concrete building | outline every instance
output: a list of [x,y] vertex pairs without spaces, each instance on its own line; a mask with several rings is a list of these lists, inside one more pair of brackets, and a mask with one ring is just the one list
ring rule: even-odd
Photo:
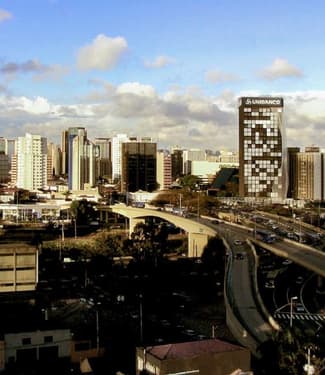
[[47,330],[37,330],[37,331],[5,333],[4,338],[5,362],[7,364],[19,362],[20,363],[31,363],[35,361],[47,361],[51,366],[51,362],[59,359],[60,358],[66,358],[70,359],[71,351],[71,333],[69,329],[49,329]]
[[121,192],[134,192],[140,190],[148,191],[150,192],[156,189],[156,168],[157,144],[150,139],[144,138],[135,139],[130,138],[131,141],[122,143],[122,162],[121,185]]
[[204,150],[196,149],[190,149],[188,150],[183,150],[183,174],[185,175],[192,174],[192,168],[191,170],[192,161],[205,161],[206,159],[206,154]]
[[47,186],[47,139],[38,135],[27,134],[23,137],[18,137],[17,148],[17,174],[16,187],[32,191],[44,188]]
[[47,166],[48,174],[48,180],[52,179],[54,176],[58,176],[61,175],[62,167],[62,155],[60,147],[51,142],[49,142],[47,147],[48,167]]
[[296,199],[297,195],[297,155],[300,151],[300,147],[288,147],[287,149],[288,175],[288,186],[287,197]]
[[157,179],[158,189],[161,190],[169,189],[173,181],[172,178],[172,161],[170,153],[166,150],[158,150],[157,155]]
[[295,188],[293,189],[296,193],[295,199],[308,200],[324,200],[324,154],[319,152],[319,149],[313,148],[305,148],[305,152],[300,152],[295,154],[296,158],[296,162],[295,164],[296,168],[294,174],[296,177],[294,183]]
[[96,162],[98,155],[98,150],[94,145],[94,144],[87,139],[87,133],[85,128],[81,127],[70,127],[67,132],[63,134],[63,145],[65,149],[63,153],[63,157],[68,159],[68,184],[69,190],[83,190],[85,184],[94,185],[96,181]]
[[243,371],[250,371],[250,353],[248,349],[216,339],[204,340],[162,345],[147,347],[138,347],[136,350],[136,374],[138,375],[144,370],[149,374],[157,374],[161,375],[174,374],[185,374],[216,375],[221,375],[230,374],[239,368]]
[[220,168],[231,168],[238,167],[238,164],[234,163],[222,163],[218,162],[202,161],[193,161],[192,164],[192,172],[191,174],[196,176],[199,177],[202,182],[202,184],[207,185],[211,183],[215,178],[216,174],[222,169]]
[[96,175],[99,177],[108,179],[110,183],[112,180],[112,161],[111,157],[112,143],[111,138],[95,138],[94,143],[98,148],[98,156],[96,168]]
[[35,290],[38,279],[38,251],[36,247],[19,242],[16,243],[0,244],[0,292],[12,292],[31,291]]
[[283,119],[283,99],[276,97],[243,97],[239,99],[239,195],[243,197],[254,198],[265,198],[275,201],[282,202],[286,197],[287,191],[285,145]]
[[117,182],[120,181],[121,177],[121,173],[122,153],[122,143],[127,142],[129,141],[129,137],[125,134],[117,134],[116,136],[112,138],[112,155],[111,153],[112,161],[112,176],[113,182]]
[[172,178],[173,182],[183,175],[183,149],[176,147],[174,148],[173,148],[171,152],[172,168]]
[[11,179],[10,172],[11,168],[9,160],[9,156],[3,153],[0,153],[0,183],[8,183]]

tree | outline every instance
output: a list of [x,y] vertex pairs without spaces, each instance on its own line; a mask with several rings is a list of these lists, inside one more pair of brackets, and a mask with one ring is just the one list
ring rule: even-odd
[[207,244],[204,249],[201,257],[203,264],[206,269],[211,272],[218,271],[224,271],[225,255],[225,247],[223,242],[220,238],[216,236],[209,239]]
[[96,212],[93,203],[86,200],[76,200],[72,202],[70,207],[70,211],[73,217],[77,222],[79,224],[87,224],[91,221],[95,219],[96,219]]
[[186,190],[193,191],[197,190],[198,184],[199,186],[200,181],[199,177],[198,177],[194,175],[186,175],[182,177],[179,180],[180,185]]
[[[261,374],[299,375],[304,373],[303,367],[307,362],[307,355],[308,347],[315,347],[312,343],[313,338],[308,336],[297,327],[293,328],[286,328],[275,332],[271,339],[261,345],[259,349],[261,356],[260,362],[262,368],[259,370]],[[314,354],[312,364],[315,369],[315,374],[320,374],[321,367],[325,365],[324,359],[320,359]]]

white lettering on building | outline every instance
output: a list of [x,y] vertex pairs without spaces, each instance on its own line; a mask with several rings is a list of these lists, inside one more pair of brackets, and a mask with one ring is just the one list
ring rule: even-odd
[[271,99],[247,98],[245,101],[245,105],[281,105],[281,99],[279,98],[275,99]]

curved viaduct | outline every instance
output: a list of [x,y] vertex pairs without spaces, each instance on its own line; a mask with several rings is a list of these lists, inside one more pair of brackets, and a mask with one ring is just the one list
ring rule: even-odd
[[123,203],[111,206],[102,206],[98,207],[100,215],[100,219],[106,222],[109,213],[115,213],[123,216],[129,218],[129,235],[133,232],[136,224],[143,222],[145,217],[158,217],[171,223],[182,229],[188,233],[188,257],[200,257],[210,237],[214,237],[217,233],[217,231],[206,225],[186,218],[162,211],[144,208],[136,208],[124,205]]

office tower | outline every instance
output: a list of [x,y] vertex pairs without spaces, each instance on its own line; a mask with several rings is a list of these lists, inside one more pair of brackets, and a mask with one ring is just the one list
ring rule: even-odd
[[324,154],[319,152],[319,148],[311,147],[306,147],[304,152],[296,153],[296,168],[294,172],[296,176],[295,182],[295,186],[294,190],[296,193],[295,199],[310,200],[324,200]]
[[62,159],[62,155],[60,147],[51,142],[49,142],[47,147],[48,163],[48,179],[61,175]]
[[288,147],[287,150],[287,159],[288,165],[287,169],[288,173],[288,184],[287,197],[290,198],[297,199],[297,155],[300,151],[300,147]]
[[133,141],[122,143],[122,163],[121,186],[121,192],[135,192],[139,190],[148,191],[150,192],[156,189],[156,164],[157,144],[147,139],[142,138],[138,140],[130,139]]
[[283,122],[283,99],[276,97],[241,97],[239,103],[239,195],[244,197],[255,198],[268,198],[274,201],[284,201],[287,192],[286,179],[286,165]]
[[104,178],[111,182],[112,178],[112,166],[111,153],[112,143],[110,138],[95,138],[94,143],[98,148],[99,155],[96,168],[96,174],[98,178]]
[[170,188],[171,185],[173,181],[172,180],[172,164],[171,157],[170,153],[166,150],[158,150],[157,155],[157,178],[158,190],[162,190]]
[[0,154],[5,154],[6,152],[6,143],[7,143],[5,138],[1,137],[0,138]]
[[179,177],[183,176],[183,150],[177,147],[175,148],[173,148],[171,153],[172,165],[172,177],[173,181],[177,180]]
[[0,183],[8,183],[10,180],[10,164],[8,155],[6,153],[6,149],[7,141],[4,137],[0,137]]
[[191,162],[194,161],[205,161],[206,159],[206,153],[204,150],[194,149],[191,149],[187,150],[183,150],[183,173],[184,175],[188,175],[192,173],[191,168]]
[[116,136],[112,138],[112,174],[113,182],[119,182],[121,178],[121,167],[122,143],[129,141],[129,137],[125,134],[117,134]]
[[87,186],[93,186],[96,181],[96,171],[97,147],[87,139],[87,133],[85,129],[86,128],[77,127],[73,128],[69,128],[67,136],[68,140],[68,184],[69,190],[77,191],[78,190],[83,190]]
[[8,183],[10,180],[10,168],[9,157],[3,153],[0,153],[0,183]]
[[69,146],[67,145],[69,144],[68,137],[68,130],[64,130],[61,134],[61,150],[62,154],[61,167],[61,172],[63,175],[67,175],[68,173],[68,150]]
[[47,186],[47,139],[38,135],[27,134],[23,137],[18,137],[17,146],[17,180],[16,184],[18,188],[26,189],[31,191],[44,188]]
[[11,160],[12,156],[16,154],[16,146],[17,142],[16,139],[6,139],[6,143],[5,154],[9,156],[9,160]]

